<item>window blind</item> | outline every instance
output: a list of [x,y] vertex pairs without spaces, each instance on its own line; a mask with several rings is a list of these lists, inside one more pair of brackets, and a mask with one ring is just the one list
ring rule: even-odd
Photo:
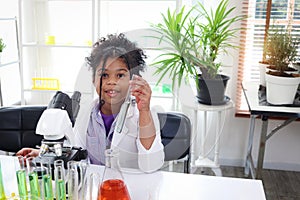
[[[263,47],[265,35],[268,31],[271,31],[276,28],[282,28],[291,31],[293,37],[300,37],[300,0],[244,0],[242,6],[242,13],[248,17],[242,22],[242,29],[241,33],[240,46],[237,83],[236,108],[237,113],[242,113],[247,111],[248,109],[247,105],[242,93],[241,85],[242,81],[259,81],[259,70],[258,63],[263,59]],[[267,9],[270,9],[270,14],[268,15]]]

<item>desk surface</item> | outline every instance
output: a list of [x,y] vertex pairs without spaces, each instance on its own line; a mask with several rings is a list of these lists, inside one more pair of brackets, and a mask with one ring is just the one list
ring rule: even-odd
[[[236,178],[230,178],[200,175],[178,173],[170,172],[158,171],[150,174],[138,173],[123,173],[132,200],[167,200],[171,199],[178,200],[186,199],[193,200],[205,199],[214,200],[255,200],[266,200],[261,180],[255,180]],[[14,168],[11,163],[13,163],[13,157],[4,156],[0,156],[5,189],[6,194],[13,192],[17,193],[17,188]],[[91,165],[86,173],[97,172],[102,175],[104,168],[101,166]]]
[[262,115],[269,116],[290,117],[296,117],[300,118],[300,107],[296,107],[278,106],[265,106],[259,105],[258,93],[259,87],[259,83],[257,82],[243,82],[242,85],[249,109],[252,115]]

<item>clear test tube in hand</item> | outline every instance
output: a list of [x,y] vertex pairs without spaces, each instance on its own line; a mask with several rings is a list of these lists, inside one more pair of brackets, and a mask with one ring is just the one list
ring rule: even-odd
[[[124,102],[121,107],[117,119],[115,127],[115,132],[120,133],[122,132],[125,122],[125,121],[129,107],[131,103],[132,98],[131,96],[131,92],[132,88],[133,87],[129,86],[126,97],[125,98]],[[137,76],[138,75],[133,75],[132,78],[133,81]]]

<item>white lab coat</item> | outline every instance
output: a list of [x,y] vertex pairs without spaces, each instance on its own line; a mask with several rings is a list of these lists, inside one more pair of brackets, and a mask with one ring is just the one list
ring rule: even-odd
[[[156,137],[150,149],[148,150],[145,149],[140,142],[139,137],[138,130],[137,126],[139,113],[136,106],[130,106],[127,115],[124,127],[121,134],[115,133],[112,140],[111,147],[117,146],[120,151],[119,161],[121,168],[136,168],[144,172],[150,172],[160,169],[164,162],[164,155],[163,146],[161,142],[160,132],[160,128],[157,113],[152,109],[151,112],[154,123],[156,130]],[[81,107],[76,120],[72,135],[68,134],[67,137],[72,145],[79,146],[83,148],[87,148],[87,130],[90,117],[93,107],[97,104],[97,100],[95,100],[87,107]],[[115,121],[112,126],[112,129],[114,129]]]

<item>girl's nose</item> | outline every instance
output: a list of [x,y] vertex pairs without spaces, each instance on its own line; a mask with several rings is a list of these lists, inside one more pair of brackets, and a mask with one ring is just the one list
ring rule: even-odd
[[107,82],[107,84],[116,84],[117,83],[117,79],[113,77],[110,77]]

